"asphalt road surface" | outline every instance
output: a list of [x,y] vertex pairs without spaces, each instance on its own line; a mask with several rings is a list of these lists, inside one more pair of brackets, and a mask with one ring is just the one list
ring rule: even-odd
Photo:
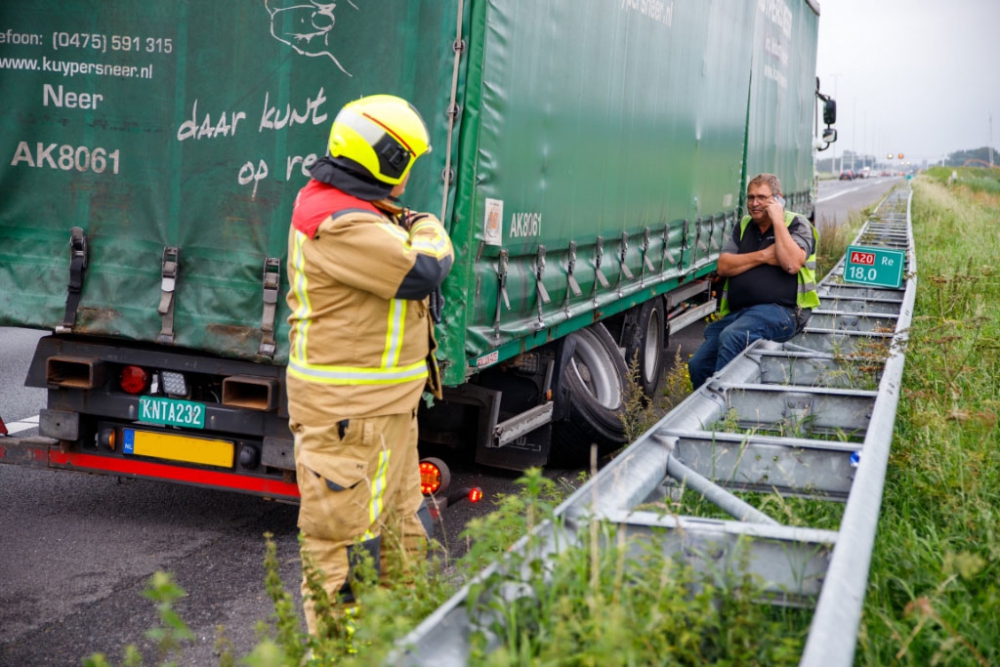
[[[268,618],[273,610],[264,590],[264,532],[274,533],[286,587],[297,595],[299,572],[295,521],[297,508],[240,495],[150,482],[31,469],[0,464],[0,666],[41,667],[81,664],[81,658],[102,651],[117,664],[127,643],[142,643],[143,632],[157,623],[154,607],[141,594],[149,577],[157,570],[171,571],[188,594],[177,608],[198,638],[181,659],[180,665],[217,665],[216,630],[221,625],[241,656],[256,642],[255,623]],[[0,328],[0,415],[18,436],[33,435],[39,409],[44,407],[45,391],[21,387],[39,332]],[[462,503],[445,510],[435,533],[455,557],[465,549],[458,536],[468,519],[490,510],[490,497],[515,491],[516,474],[460,463],[453,471],[453,486],[481,486],[488,499],[477,505]],[[900,179],[874,179],[865,181],[823,182],[819,192],[819,220],[846,221],[849,212],[875,203]],[[696,324],[671,338],[670,360],[678,345],[686,356],[700,344],[702,326]],[[579,471],[547,471],[552,476],[574,479]]]

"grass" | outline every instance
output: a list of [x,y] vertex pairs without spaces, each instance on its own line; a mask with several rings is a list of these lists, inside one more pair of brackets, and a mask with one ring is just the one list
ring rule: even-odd
[[927,176],[939,183],[955,187],[959,187],[977,195],[986,195],[987,201],[990,195],[1000,195],[1000,168],[968,167],[933,167],[927,171]]
[[817,228],[820,237],[816,253],[817,257],[817,269],[816,274],[817,280],[821,280],[834,267],[844,254],[847,247],[857,234],[866,220],[871,216],[873,208],[867,208],[860,212],[854,211],[849,213],[846,221],[838,220],[835,216],[832,221],[824,217],[817,222]]
[[[495,633],[497,645],[489,645],[482,630],[471,635],[471,652],[467,664],[502,667],[532,664],[613,665],[673,664],[678,665],[795,665],[801,651],[804,630],[785,632],[787,611],[758,604],[764,594],[761,582],[751,575],[699,571],[666,553],[652,536],[626,535],[623,528],[608,523],[591,523],[588,540],[543,560],[536,559],[531,537],[528,548],[510,553],[512,543],[544,520],[552,520],[553,510],[563,498],[563,491],[535,468],[518,481],[524,491],[501,499],[494,513],[469,522],[466,531],[474,544],[459,568],[470,575],[506,555],[506,570],[519,569],[525,573],[519,586],[520,596],[512,595],[508,580],[497,575],[477,583],[468,597],[468,614],[482,629]],[[356,614],[345,614],[335,601],[324,600],[318,574],[306,558],[305,568],[318,609],[326,609],[318,639],[304,634],[297,609],[278,574],[276,548],[267,536],[266,588],[276,607],[271,621],[257,627],[262,638],[249,655],[238,660],[222,636],[219,643],[219,665],[245,664],[254,667],[385,664],[400,639],[452,593],[457,586],[428,561],[406,578],[378,585],[372,562],[358,562],[352,584],[359,601]],[[155,643],[155,665],[174,665],[192,635],[172,606],[184,594],[166,574],[156,573],[146,594],[159,607],[162,626],[146,633]],[[120,664],[135,667],[145,664],[142,652],[129,645]],[[112,663],[100,654],[84,660],[89,667],[109,667]]]
[[997,427],[1000,410],[1000,324],[997,305],[1000,301],[1000,273],[995,267],[1000,245],[995,223],[1000,216],[1000,196],[959,182],[950,184],[935,171],[915,181],[914,224],[919,287],[907,353],[904,382],[871,571],[858,652],[858,664],[953,665],[1000,664],[1000,452]]
[[[784,497],[777,493],[739,493],[740,499],[788,526],[797,526],[828,530],[837,530],[843,515],[844,506],[841,502],[817,500],[812,498]],[[676,514],[732,521],[732,517],[699,494],[685,488],[679,499],[662,508]],[[809,614],[800,611],[796,612],[789,610],[785,619],[790,623],[780,631],[786,635],[790,633],[794,636],[805,631],[809,620]]]
[[652,538],[624,534],[624,528],[606,524],[592,525],[589,542],[566,550],[542,564],[523,560],[525,555],[513,555],[528,572],[523,590],[531,594],[503,602],[489,589],[502,586],[502,581],[487,581],[470,598],[481,601],[469,611],[499,637],[499,646],[488,652],[484,635],[473,635],[473,654],[469,664],[499,666],[535,664],[586,665],[710,664],[733,665],[796,665],[801,647],[801,638],[779,632],[784,613],[756,603],[763,589],[752,576],[715,577],[701,573],[665,554]]

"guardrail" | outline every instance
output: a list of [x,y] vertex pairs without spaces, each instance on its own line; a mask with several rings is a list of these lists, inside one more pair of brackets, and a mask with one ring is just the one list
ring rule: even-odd
[[[876,210],[854,240],[856,245],[906,251],[905,281],[902,290],[845,283],[843,259],[818,286],[823,306],[815,311],[807,327],[786,344],[757,341],[634,442],[556,510],[554,519],[514,545],[513,552],[531,551],[528,563],[585,540],[593,518],[612,522],[631,535],[650,535],[666,553],[684,558],[708,573],[749,572],[758,577],[770,602],[815,608],[801,665],[852,665],[901,385],[905,342],[915,299],[916,283],[910,212],[911,191],[907,188],[894,191]],[[470,619],[466,609],[470,586],[466,586],[401,641],[394,663],[408,665],[465,665],[470,651],[469,635],[477,629],[491,641],[490,627],[496,617]],[[751,490],[846,504],[838,530],[783,525],[736,495]],[[697,491],[736,520],[671,515],[645,510],[640,506],[663,499],[683,486]],[[477,575],[478,582],[500,572],[510,582],[498,594],[513,599],[524,596],[521,571],[501,562]]]

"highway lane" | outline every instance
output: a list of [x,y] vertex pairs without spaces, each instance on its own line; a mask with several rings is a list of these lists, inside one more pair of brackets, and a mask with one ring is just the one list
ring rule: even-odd
[[[199,638],[180,663],[186,665],[216,665],[214,644],[217,625],[223,625],[241,655],[255,643],[254,624],[272,612],[263,587],[264,530],[275,533],[286,584],[297,594],[298,564],[294,507],[267,502],[254,497],[148,482],[38,470],[0,465],[0,650],[0,665],[39,666],[78,665],[81,657],[100,650],[119,661],[124,644],[141,641],[142,633],[156,622],[153,606],[140,595],[148,578],[157,569],[171,570],[188,593],[179,610]],[[9,424],[36,416],[44,405],[45,391],[21,387],[39,332],[0,327],[0,414]],[[900,179],[820,183],[818,220],[845,221],[849,212],[873,204]],[[479,485],[491,496],[515,491],[516,474],[460,463],[454,469],[454,485]],[[491,509],[488,501],[477,506],[464,503],[446,509],[435,534],[456,555],[465,549],[458,535],[468,520]],[[686,356],[700,343],[702,326],[696,325],[671,338],[670,360],[678,344]],[[549,475],[574,479],[579,471],[548,471]],[[18,435],[33,435],[31,428]]]
[[7,423],[15,422],[23,418],[32,418],[38,415],[38,409],[44,405],[45,390],[24,388],[23,384],[34,347],[38,340],[45,332],[22,329],[0,327],[0,417]]
[[820,183],[817,201],[817,222],[821,229],[824,224],[846,222],[851,211],[858,212],[882,199],[892,187],[904,181],[899,177],[881,177],[877,178],[861,179],[851,181],[824,181]]
[[[297,589],[298,566],[294,507],[270,503],[253,497],[156,483],[0,465],[0,639],[0,665],[80,665],[80,658],[101,650],[120,663],[122,646],[142,639],[142,633],[156,623],[155,609],[140,595],[150,575],[158,569],[172,571],[189,594],[179,607],[199,639],[181,664],[214,665],[215,626],[223,624],[239,647],[246,649],[254,644],[253,624],[272,613],[263,588],[264,531],[275,532],[286,580]],[[36,341],[43,332],[0,328],[0,413],[8,424],[36,415],[44,405],[45,391],[21,387]],[[18,435],[34,435],[30,429]]]

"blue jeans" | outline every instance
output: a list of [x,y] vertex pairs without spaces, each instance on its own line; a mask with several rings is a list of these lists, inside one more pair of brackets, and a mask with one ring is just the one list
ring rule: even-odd
[[753,342],[762,338],[778,342],[786,342],[796,333],[796,315],[794,310],[775,304],[760,304],[732,312],[707,326],[704,333],[705,341],[690,359],[688,363],[692,385],[696,389],[706,382],[716,371],[720,370]]

